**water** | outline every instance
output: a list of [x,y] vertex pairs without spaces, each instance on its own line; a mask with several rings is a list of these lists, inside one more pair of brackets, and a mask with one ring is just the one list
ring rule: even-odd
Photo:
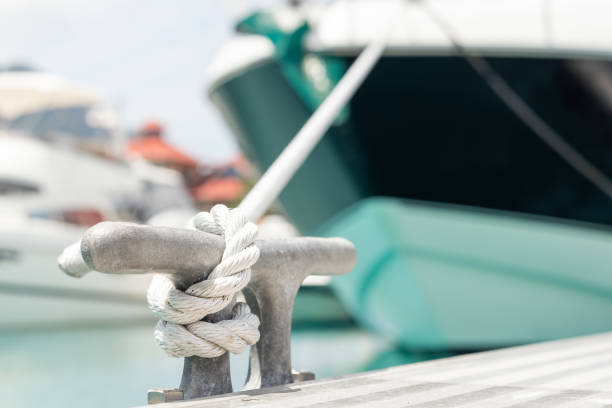
[[151,326],[130,328],[109,328],[71,331],[2,334],[0,340],[1,381],[3,390],[3,407],[29,407],[43,405],[47,407],[116,407],[142,405],[146,403],[146,389],[154,387],[178,387],[182,364],[182,360],[169,358],[153,343]]
[[[153,324],[134,327],[110,327],[53,331],[42,331],[0,332],[0,382],[2,390],[2,407],[21,407],[44,406],[48,408],[61,407],[126,407],[146,404],[146,389],[158,387],[179,387],[183,359],[168,358],[153,342]],[[388,344],[372,335],[358,329],[337,329],[295,331],[292,342],[293,365],[298,369],[314,370],[319,378],[328,377],[360,371],[379,355],[389,349]],[[247,371],[248,357],[246,353],[240,356],[232,356],[232,379],[236,389],[240,388]]]

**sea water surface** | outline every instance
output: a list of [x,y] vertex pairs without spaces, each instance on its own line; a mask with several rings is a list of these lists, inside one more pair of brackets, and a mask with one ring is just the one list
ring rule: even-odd
[[[179,386],[183,363],[181,359],[167,357],[163,351],[156,346],[153,339],[154,324],[146,324],[133,327],[105,327],[50,330],[23,330],[15,332],[0,332],[0,381],[3,407],[124,407],[145,405],[147,389],[159,387],[173,388]],[[292,341],[292,359],[294,368],[312,370],[320,378],[341,375],[362,370],[365,364],[387,349],[388,345],[370,334],[356,328],[307,331],[295,332]],[[240,389],[246,375],[248,360],[248,353],[238,356],[232,356],[232,381],[236,390]]]

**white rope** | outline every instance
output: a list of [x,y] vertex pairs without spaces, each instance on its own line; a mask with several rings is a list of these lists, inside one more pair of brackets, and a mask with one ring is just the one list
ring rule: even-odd
[[208,358],[217,357],[228,351],[235,353],[241,353],[259,340],[259,319],[253,314],[245,303],[237,302],[233,309],[232,319],[213,323],[201,321],[205,316],[220,311],[231,302],[235,294],[248,284],[251,274],[251,266],[259,259],[259,249],[253,244],[257,230],[256,225],[248,221],[239,209],[229,210],[225,205],[215,205],[210,213],[204,212],[197,214],[193,220],[193,226],[197,229],[224,237],[225,247],[221,261],[211,272],[208,278],[192,285],[183,292],[175,287],[169,279],[162,275],[156,275],[151,282],[147,296],[149,307],[160,319],[155,331],[155,339],[158,345],[173,357],[183,357],[196,356]]

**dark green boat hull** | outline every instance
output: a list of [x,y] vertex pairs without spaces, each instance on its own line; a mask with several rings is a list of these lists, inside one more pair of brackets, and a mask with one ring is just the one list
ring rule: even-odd
[[[480,84],[460,58],[432,58],[385,58],[370,77],[378,86],[364,86],[351,103],[347,116],[335,123],[280,196],[282,207],[303,233],[342,236],[356,243],[359,261],[353,272],[332,282],[338,296],[358,322],[415,350],[466,350],[488,348],[612,330],[612,236],[608,224],[612,223],[612,207],[607,199],[538,140]],[[268,167],[312,113],[312,107],[301,98],[290,81],[284,76],[280,60],[269,60],[243,71],[210,89],[212,99],[222,111],[248,155],[262,170]],[[554,83],[556,76],[564,77],[564,61],[529,59],[517,68],[510,58],[492,62],[530,99],[543,102],[542,114],[557,128],[567,131],[596,164],[608,172],[612,166],[600,144],[608,128],[586,125],[600,116],[584,103],[568,114],[573,99]],[[442,75],[444,63],[457,78],[441,87],[428,75]],[[529,87],[520,81],[527,73],[543,75]],[[430,202],[462,204],[458,207],[441,207]],[[549,216],[545,219],[525,217],[519,213]],[[406,202],[407,198],[426,202]]]

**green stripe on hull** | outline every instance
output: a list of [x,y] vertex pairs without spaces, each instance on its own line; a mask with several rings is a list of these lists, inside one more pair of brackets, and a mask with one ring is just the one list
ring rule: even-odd
[[355,317],[369,327],[410,347],[433,349],[469,349],[495,347],[592,333],[612,329],[612,235],[609,231],[584,225],[563,224],[546,219],[527,218],[508,213],[484,212],[453,206],[433,206],[385,198],[373,198],[364,201],[342,213],[323,228],[324,235],[343,236],[355,243],[359,257],[355,270],[345,276],[334,279],[333,287]]

